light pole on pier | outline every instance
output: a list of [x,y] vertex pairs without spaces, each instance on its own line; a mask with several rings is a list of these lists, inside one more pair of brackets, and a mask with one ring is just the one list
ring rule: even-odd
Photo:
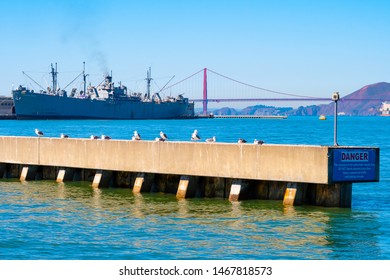
[[340,96],[338,92],[334,92],[332,95],[332,99],[334,102],[334,146],[338,146],[337,139],[337,114],[338,116],[337,108],[337,104],[340,98]]

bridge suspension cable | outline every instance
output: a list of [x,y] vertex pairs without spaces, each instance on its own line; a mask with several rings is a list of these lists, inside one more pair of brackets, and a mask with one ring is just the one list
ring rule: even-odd
[[294,94],[277,91],[264,88],[245,83],[229,77],[216,72],[210,69],[206,69],[209,71],[217,75],[232,81],[246,86],[264,91],[265,91],[282,95],[289,96],[297,97],[302,98],[308,98],[311,100],[316,97],[314,97]]
[[160,91],[165,91],[185,81],[189,79],[203,71],[203,69],[200,70],[189,76],[169,86],[167,86]]

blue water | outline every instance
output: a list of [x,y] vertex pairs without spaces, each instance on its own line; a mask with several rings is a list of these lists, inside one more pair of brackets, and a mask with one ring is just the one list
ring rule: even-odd
[[[281,201],[248,200],[233,203],[222,199],[197,199],[177,200],[173,194],[152,193],[135,195],[128,189],[93,189],[87,182],[74,182],[59,184],[52,181],[33,181],[21,183],[16,180],[0,180],[0,259],[227,259],[390,259],[390,151],[389,136],[390,118],[378,117],[339,117],[338,143],[342,145],[366,145],[380,147],[380,182],[353,184],[352,209],[329,208],[309,206],[284,207]],[[315,117],[291,117],[284,120],[262,119],[217,119],[141,121],[23,121],[7,120],[0,121],[0,135],[34,136],[34,128],[39,128],[49,137],[58,137],[62,132],[74,137],[87,137],[91,134],[105,134],[117,139],[130,139],[134,130],[138,131],[144,139],[154,139],[162,129],[171,140],[188,141],[193,130],[197,128],[202,139],[214,136],[221,142],[236,142],[239,137],[251,141],[255,138],[274,144],[302,144],[333,145],[333,120],[320,121]]]

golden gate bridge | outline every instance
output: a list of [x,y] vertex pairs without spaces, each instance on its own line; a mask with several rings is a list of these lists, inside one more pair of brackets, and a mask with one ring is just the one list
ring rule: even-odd
[[[201,102],[203,105],[203,114],[207,114],[207,107],[209,102],[253,102],[260,101],[264,102],[273,101],[271,102],[280,101],[332,101],[331,97],[325,98],[294,94],[268,89],[242,82],[219,73],[207,68],[204,68],[185,78],[169,86],[166,86],[159,92],[164,93],[185,94],[192,102]],[[226,92],[234,92],[245,91],[245,97],[226,97]],[[210,97],[210,93],[214,94],[217,92],[224,92],[225,97]],[[222,85],[215,82],[215,78],[223,79]],[[196,98],[199,94],[199,92],[203,92],[202,98]],[[213,75],[214,79],[209,79],[210,75]],[[226,85],[226,81],[230,81],[230,84]],[[246,97],[252,93],[253,97]],[[237,86],[242,87],[237,90]]]

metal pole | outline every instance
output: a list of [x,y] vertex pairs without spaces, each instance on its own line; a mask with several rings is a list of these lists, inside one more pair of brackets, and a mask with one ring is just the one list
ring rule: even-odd
[[338,146],[337,139],[337,105],[338,101],[335,101],[334,108],[334,146]]
[[85,67],[85,62],[83,62],[83,77],[84,91],[84,96],[86,93],[86,82]]
[[150,100],[151,84],[151,79],[152,81],[151,74],[151,67],[149,67],[149,70],[147,72],[147,79],[146,77],[147,83],[147,96],[148,100]]
[[332,100],[334,101],[334,146],[338,146],[337,139],[337,117],[338,113],[337,111],[338,101],[340,97],[338,92],[334,92],[332,96]]

